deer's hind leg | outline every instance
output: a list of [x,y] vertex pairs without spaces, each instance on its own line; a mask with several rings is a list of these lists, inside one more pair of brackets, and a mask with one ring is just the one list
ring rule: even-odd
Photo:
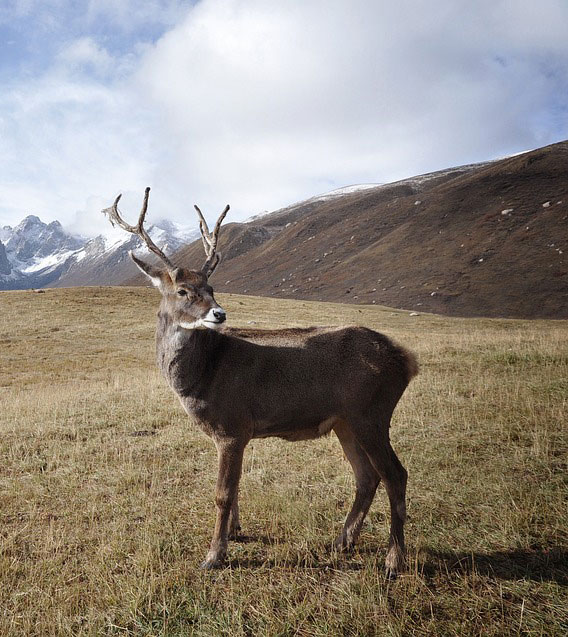
[[406,517],[406,495],[407,473],[390,444],[389,435],[389,421],[374,420],[361,423],[354,431],[354,436],[380,477],[386,489],[390,504],[391,521],[388,551],[385,562],[386,569],[389,576],[393,576],[404,567],[405,559],[404,524]]
[[387,450],[390,461],[388,465],[389,476],[388,485],[385,480],[385,487],[390,501],[391,517],[391,525],[389,541],[389,549],[385,562],[386,568],[389,575],[394,575],[404,567],[405,559],[404,524],[406,520],[406,489],[408,473],[398,458],[389,441]]
[[348,423],[342,421],[333,428],[340,442],[344,452],[352,467],[356,482],[356,493],[354,502],[345,522],[341,532],[335,541],[335,547],[339,550],[352,550],[358,538],[364,521],[372,502],[380,480],[379,475],[373,466],[368,457],[357,441]]

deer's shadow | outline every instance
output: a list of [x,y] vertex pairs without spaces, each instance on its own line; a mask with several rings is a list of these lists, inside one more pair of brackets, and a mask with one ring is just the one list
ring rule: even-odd
[[[551,546],[535,546],[523,549],[516,549],[485,552],[443,551],[425,548],[418,559],[418,571],[422,576],[429,578],[446,574],[478,574],[495,579],[516,580],[551,581],[568,587],[568,552],[564,547]],[[304,557],[299,556],[295,559],[287,559],[288,566],[309,566],[319,568],[329,568],[333,564],[333,568],[341,570],[360,570],[364,566],[353,558],[353,553],[345,553],[339,561],[329,561],[330,556],[321,555],[315,560],[316,566]],[[232,560],[231,565],[243,568],[257,568],[261,566],[276,566],[280,561],[265,559],[255,559],[251,557]],[[274,538],[260,535],[240,535],[237,541],[244,544],[259,542],[265,546],[269,546],[274,543]],[[377,546],[373,551],[369,547],[354,550],[361,555],[367,553],[377,553]]]
[[555,546],[546,547],[538,546],[525,549],[517,549],[488,552],[462,552],[440,551],[426,549],[426,559],[419,567],[421,571],[426,577],[448,573],[478,574],[493,578],[508,580],[518,580],[553,581],[564,586],[568,585],[568,550]]

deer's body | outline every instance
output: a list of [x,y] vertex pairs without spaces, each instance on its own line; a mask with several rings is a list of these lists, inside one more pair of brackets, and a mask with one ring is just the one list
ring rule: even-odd
[[195,418],[204,431],[213,437],[232,435],[237,430],[248,439],[275,436],[291,441],[317,438],[328,433],[340,422],[348,422],[354,413],[368,414],[380,409],[389,417],[414,372],[413,362],[406,351],[395,345],[384,335],[362,327],[279,330],[265,332],[233,329],[220,331],[178,328],[160,314],[157,336],[157,358],[160,369],[187,412]]
[[404,561],[405,497],[407,474],[389,443],[389,430],[392,413],[410,380],[417,372],[417,363],[413,355],[381,334],[362,327],[261,330],[221,328],[227,314],[215,301],[208,277],[219,261],[216,246],[219,229],[228,207],[223,212],[211,234],[199,210],[203,240],[208,259],[200,272],[175,267],[152,241],[143,228],[149,193],[148,188],[137,226],[129,226],[119,216],[117,202],[107,211],[112,221],[141,236],[151,250],[159,255],[167,268],[157,268],[131,255],[136,264],[162,293],[157,332],[157,357],[159,367],[185,409],[214,441],[218,452],[218,475],[216,492],[217,518],[210,549],[202,567],[209,568],[221,566],[225,560],[229,536],[236,536],[239,529],[238,492],[244,450],[250,439],[276,436],[289,441],[313,439],[334,431],[354,471],[356,483],[355,501],[335,544],[338,549],[348,549],[354,546],[379,483],[383,481],[391,505],[391,530],[386,564],[389,574],[397,573]]

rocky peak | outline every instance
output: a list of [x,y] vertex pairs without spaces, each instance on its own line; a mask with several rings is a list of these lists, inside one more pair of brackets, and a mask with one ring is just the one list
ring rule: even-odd
[[8,225],[4,225],[0,230],[0,241],[6,243],[12,235],[13,231],[12,227]]
[[6,250],[4,244],[0,240],[0,275],[9,275],[12,269],[7,257]]
[[6,252],[19,262],[25,263],[34,258],[42,258],[57,252],[79,249],[85,242],[67,234],[59,222],[55,221],[45,225],[36,215],[30,215],[25,218],[11,231],[6,246]]
[[34,225],[45,226],[45,225],[37,216],[33,215],[27,215],[20,223],[18,227],[18,228],[24,226],[32,226]]

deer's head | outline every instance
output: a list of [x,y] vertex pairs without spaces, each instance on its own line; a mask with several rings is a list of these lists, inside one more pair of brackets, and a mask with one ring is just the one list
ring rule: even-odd
[[153,285],[159,289],[162,295],[161,311],[165,312],[176,325],[184,329],[206,328],[217,329],[226,319],[226,312],[215,301],[213,289],[208,283],[208,279],[220,261],[220,255],[217,251],[217,242],[221,224],[229,209],[228,204],[215,224],[213,233],[210,233],[206,222],[199,208],[195,206],[199,216],[202,239],[207,258],[200,271],[175,266],[162,250],[156,246],[144,228],[144,221],[147,210],[150,188],[146,188],[144,201],[137,225],[132,226],[123,221],[118,210],[119,195],[111,208],[102,211],[109,216],[112,225],[116,223],[125,230],[139,236],[151,251],[159,257],[163,265],[157,266],[144,261],[130,252],[130,256],[139,269],[149,278]]

